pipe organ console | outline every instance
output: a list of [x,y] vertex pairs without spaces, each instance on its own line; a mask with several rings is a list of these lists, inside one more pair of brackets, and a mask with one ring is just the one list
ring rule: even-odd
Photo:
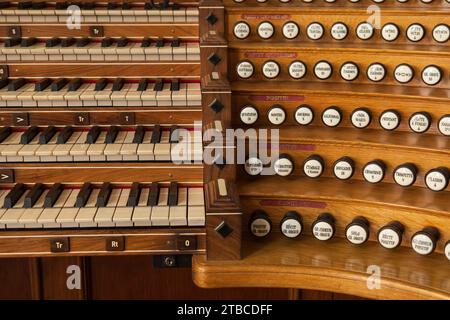
[[450,299],[450,106],[450,0],[211,0],[149,1],[145,0],[49,1],[1,1],[0,7],[0,258],[80,257],[152,255],[163,258],[163,267],[173,267],[177,257],[192,256],[192,281],[201,288],[257,287],[318,290],[375,299]]

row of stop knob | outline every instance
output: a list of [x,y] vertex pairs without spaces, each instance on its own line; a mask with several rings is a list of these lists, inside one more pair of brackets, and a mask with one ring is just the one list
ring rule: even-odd
[[[410,242],[412,249],[420,255],[429,255],[435,251],[437,244],[441,237],[439,230],[434,227],[430,226],[424,228],[413,235]],[[379,244],[386,249],[395,249],[401,245],[405,230],[405,226],[400,221],[392,221],[379,229],[377,233],[377,239]],[[345,238],[351,243],[355,245],[362,245],[368,240],[371,232],[370,223],[364,216],[357,216],[345,228]],[[333,238],[336,232],[336,221],[333,215],[329,213],[321,213],[311,225],[311,232],[314,238],[321,241],[327,241]],[[304,232],[304,225],[302,217],[297,211],[288,211],[280,221],[280,231],[285,237],[293,239],[298,237]],[[249,221],[249,228],[252,234],[259,238],[267,237],[272,232],[272,222],[269,216],[265,211],[258,209],[253,212]],[[450,261],[450,240],[445,244],[445,255]]]

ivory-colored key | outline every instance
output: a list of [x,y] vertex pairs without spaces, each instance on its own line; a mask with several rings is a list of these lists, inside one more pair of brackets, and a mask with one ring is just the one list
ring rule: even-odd
[[185,83],[180,83],[180,89],[177,91],[172,91],[171,95],[172,105],[173,106],[186,106],[187,104],[187,84]]
[[37,134],[28,144],[22,145],[22,148],[16,153],[20,156],[34,156],[37,149],[38,149],[39,145],[39,138],[40,134]]
[[112,161],[121,161],[122,157],[120,151],[122,147],[126,137],[128,133],[127,131],[119,131],[115,140],[114,143],[108,144],[106,146],[104,150],[104,156],[105,154],[107,160]]
[[71,189],[66,189],[61,192],[59,197],[51,208],[44,208],[40,216],[38,217],[37,222],[38,224],[42,224],[44,228],[60,228],[60,223],[57,223],[56,220],[60,212],[71,194],[73,190]]
[[161,10],[147,10],[148,20],[150,22],[161,22]]
[[80,100],[82,101],[82,105],[86,107],[89,106],[97,106],[97,102],[95,99],[95,94],[98,92],[93,89],[95,89],[95,85],[93,82],[91,85],[90,83],[88,87],[80,96]]
[[125,83],[120,91],[113,91],[111,94],[111,99],[114,107],[115,106],[128,106],[126,96],[132,85],[133,84],[127,83]]
[[97,224],[94,220],[97,211],[96,202],[100,189],[93,189],[84,207],[80,208],[74,222],[78,223],[79,227],[95,227],[98,225]]
[[134,161],[138,160],[137,149],[139,144],[133,143],[132,144],[135,132],[133,131],[128,131],[126,137],[120,150],[120,156],[121,154],[123,160],[126,161]]
[[81,96],[90,86],[90,84],[84,83],[75,91],[69,91],[64,95],[64,99],[67,101],[67,105],[70,107],[81,107],[83,106],[83,102],[81,100]]
[[106,131],[102,131],[99,135],[95,143],[93,144],[88,145],[88,150],[87,148],[86,153],[89,157],[89,161],[102,161],[106,160],[106,158],[104,154],[104,150],[106,146],[105,141],[106,136],[107,132]]
[[162,91],[157,91],[156,94],[157,105],[161,107],[166,106],[172,106],[172,97],[171,99],[172,93],[170,89],[171,87],[170,83],[165,83]]
[[[6,196],[9,192],[9,190],[0,190],[0,221],[2,217],[6,211],[6,210],[7,209],[3,208],[4,200]],[[0,229],[4,229],[6,227],[5,224],[4,224],[0,222],[0,228]]]
[[186,60],[191,61],[199,61],[200,59],[200,51],[199,44],[197,43],[187,43],[186,46]]
[[141,98],[142,91],[137,91],[139,84],[135,83],[132,83],[130,87],[126,94],[125,100],[128,101],[128,106],[133,106],[133,107],[142,105]]
[[113,84],[111,83],[110,83],[101,91],[97,91],[95,94],[95,100],[97,100],[97,102],[98,106],[102,107],[103,106],[112,106],[111,96],[112,92],[112,88]]
[[45,198],[49,190],[44,190],[44,191],[36,202],[33,206],[32,208],[27,208],[19,219],[19,223],[24,225],[25,228],[42,228],[42,224],[39,224],[38,221],[39,216],[41,215],[44,209],[44,204]]
[[79,209],[78,207],[75,207],[76,199],[80,189],[74,189],[71,193],[56,219],[56,222],[60,224],[62,228],[73,228],[78,227],[78,223],[75,222],[75,217],[77,216]]
[[186,226],[187,224],[187,188],[179,188],[178,191],[178,202],[176,206],[170,206],[169,209],[169,220],[170,226]]
[[19,218],[21,217],[25,210],[24,205],[26,195],[29,193],[29,190],[25,192],[13,207],[14,208],[8,208],[1,218],[0,220],[0,224],[5,224],[7,229],[19,228],[23,228],[24,226],[25,225],[19,223]]
[[140,161],[151,161],[155,159],[154,152],[155,145],[154,143],[150,143],[151,139],[152,131],[146,131],[144,135],[144,138],[141,144],[138,145],[137,154],[139,158]]
[[97,223],[98,227],[114,227],[115,223],[114,225],[113,218],[115,209],[119,200],[122,189],[116,188],[117,189],[112,189],[107,205],[104,207],[98,208],[97,213],[94,219],[95,222]]
[[156,161],[170,161],[171,159],[171,144],[169,143],[170,135],[170,131],[165,130],[167,131],[163,131],[162,130],[160,143],[156,143],[154,147],[154,156]]
[[130,192],[130,189],[123,189],[114,214],[113,220],[116,226],[119,227],[131,226],[133,225],[132,221],[133,207],[126,207],[127,203]]
[[173,50],[171,44],[172,43],[165,43],[164,46],[159,48],[158,52],[160,61],[169,61],[173,60]]
[[185,61],[187,57],[186,56],[187,48],[186,43],[181,43],[180,46],[176,47],[173,47],[172,51],[173,59],[174,60],[181,61]]
[[188,189],[188,226],[204,226],[205,224],[204,196],[203,188],[192,188],[192,187]]
[[74,161],[89,161],[89,156],[87,155],[87,151],[90,145],[86,143],[86,140],[88,132],[84,131],[83,131],[76,142],[72,147],[70,150],[69,154],[72,156]]
[[77,141],[82,133],[82,132],[78,131],[74,131],[65,144],[58,144],[53,151],[52,155],[57,156],[57,161],[70,161],[74,158],[70,155],[70,151],[73,146]]
[[158,203],[157,206],[153,207],[152,209],[151,222],[152,226],[169,226],[169,206],[167,206],[168,194],[168,188],[161,188],[160,190]]
[[201,104],[201,93],[200,84],[198,83],[188,83],[187,86],[188,86],[187,91],[187,105],[190,106],[200,106]]
[[153,90],[153,84],[149,84],[149,85],[147,88],[147,90],[143,91],[141,95],[142,102],[142,106],[157,106],[156,95],[156,91]]
[[138,206],[134,208],[132,219],[133,222],[135,226],[151,226],[151,218],[152,206],[148,206],[147,204],[150,188],[142,188],[141,191],[139,202],[138,201]]
[[198,9],[186,9],[186,22],[198,22],[199,18],[199,13]]

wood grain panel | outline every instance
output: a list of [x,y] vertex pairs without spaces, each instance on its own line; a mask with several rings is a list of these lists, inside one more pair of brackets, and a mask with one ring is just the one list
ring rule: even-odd
[[22,300],[41,299],[41,287],[39,271],[39,264],[38,259],[32,258],[30,259],[18,258],[12,259],[0,259],[0,279],[2,284],[0,287],[0,300]]
[[[450,299],[450,286],[448,268],[448,263],[442,255],[435,255],[424,259],[406,249],[402,249],[392,252],[384,249],[375,244],[369,243],[363,247],[353,247],[341,240],[335,240],[325,243],[321,243],[309,237],[305,237],[298,241],[286,239],[264,239],[257,241],[248,240],[244,242],[244,260],[229,262],[221,261],[217,262],[206,261],[204,256],[200,255],[193,258],[193,279],[196,284],[205,288],[213,288],[244,287],[248,286],[296,288],[319,290],[349,294],[374,299]],[[380,268],[381,284],[379,288],[370,290],[367,285],[371,275],[368,271],[368,266],[375,266]]]
[[166,63],[162,62],[160,63],[98,63],[94,64],[76,63],[69,64],[63,63],[35,63],[9,64],[9,77],[16,77],[37,78],[48,77],[77,77],[86,78],[93,77],[97,78],[106,77],[112,77],[131,78],[135,77],[158,78],[165,77],[188,78],[195,78],[200,76],[200,63],[192,62],[186,62]]

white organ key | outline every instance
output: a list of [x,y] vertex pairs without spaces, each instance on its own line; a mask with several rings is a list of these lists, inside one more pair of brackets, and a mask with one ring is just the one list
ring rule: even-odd
[[82,101],[81,100],[81,96],[84,92],[90,88],[90,84],[83,83],[76,91],[69,91],[65,94],[64,98],[67,102],[67,105],[73,107],[82,107],[83,105]]
[[149,83],[147,88],[146,90],[142,92],[141,96],[142,102],[142,106],[157,106],[156,96],[157,92],[153,90],[153,85],[155,84]]
[[161,10],[147,10],[148,20],[150,22],[161,22]]
[[171,144],[169,143],[170,135],[170,131],[164,130],[166,131],[162,131],[160,143],[156,143],[154,147],[154,156],[156,161],[170,161],[171,157]]
[[137,143],[133,143],[133,139],[135,134],[135,131],[128,131],[124,140],[122,146],[120,150],[120,156],[121,154],[123,160],[126,161],[134,161],[138,160],[137,151],[138,145]]
[[151,218],[152,206],[147,206],[148,196],[149,196],[150,188],[146,187],[148,188],[142,188],[138,204],[138,206],[134,208],[133,216],[132,219],[135,226],[151,226]]
[[1,218],[0,220],[0,224],[5,224],[7,229],[18,228],[23,228],[24,226],[25,225],[19,223],[19,219],[24,212],[26,208],[23,208],[26,195],[30,192],[27,189],[21,197],[13,207],[14,208],[8,208]]
[[145,60],[150,61],[157,61],[160,59],[159,56],[159,48],[157,48],[155,43],[151,43],[150,46],[142,48],[145,55]]
[[95,216],[97,211],[96,202],[100,189],[96,188],[97,189],[93,189],[84,207],[80,208],[74,222],[78,223],[79,227],[95,227],[98,225],[94,222],[94,218]]
[[141,43],[136,43],[130,50],[131,60],[134,61],[142,61],[146,60],[146,57],[144,53],[144,49],[145,48],[141,47]]
[[102,131],[99,135],[97,139],[94,144],[90,144],[86,152],[86,153],[89,157],[89,160],[94,161],[102,161],[106,160],[106,159],[104,155],[104,150],[106,146],[105,141],[105,140],[107,133],[106,131]]
[[98,92],[94,90],[95,88],[95,83],[91,83],[80,96],[80,100],[82,101],[82,105],[85,106],[97,106],[97,102],[95,99],[95,94]]
[[201,104],[201,95],[200,84],[198,83],[188,83],[187,86],[187,106],[200,106]]
[[104,156],[105,154],[107,160],[112,161],[118,161],[122,160],[122,155],[121,157],[120,151],[122,147],[126,137],[128,133],[127,131],[119,131],[114,142],[115,143],[107,144],[104,150]]
[[5,210],[7,209],[3,208],[4,202],[4,200],[6,196],[9,192],[9,190],[0,190],[0,229],[4,229],[5,228],[5,224],[1,223],[1,219],[4,214],[7,211]]
[[51,86],[48,86],[47,88],[42,91],[39,92],[35,92],[33,95],[33,101],[34,99],[37,103],[37,106],[40,107],[49,107],[49,97],[48,97],[51,91]]
[[133,224],[131,218],[132,220],[133,207],[126,207],[127,203],[130,192],[130,189],[123,189],[114,214],[113,220],[116,226],[124,227],[127,226],[132,226]]
[[172,106],[186,106],[187,104],[187,84],[185,83],[180,83],[180,90],[178,91],[172,91]]
[[187,53],[187,47],[186,43],[180,43],[180,46],[178,47],[174,47],[172,48],[173,60],[183,61],[187,60],[186,51]]
[[178,191],[178,201],[177,206],[170,206],[169,209],[169,218],[170,226],[186,226],[187,224],[187,188],[179,188]]
[[74,158],[70,155],[70,151],[81,135],[83,133],[79,131],[74,131],[65,144],[58,144],[53,151],[53,155],[57,157],[57,161],[70,161]]
[[83,131],[79,136],[76,142],[72,147],[69,153],[72,157],[73,155],[73,160],[78,161],[89,161],[89,157],[86,153],[91,144],[87,144],[86,141],[87,136],[88,132],[87,131]]
[[44,209],[44,205],[45,197],[47,194],[49,190],[44,190],[44,191],[36,202],[32,208],[26,208],[23,214],[19,219],[19,223],[24,225],[25,228],[42,228],[42,224],[38,224],[38,219],[42,213]]
[[95,100],[97,100],[98,107],[99,106],[112,106],[111,96],[112,92],[112,88],[113,84],[111,83],[110,83],[106,85],[106,87],[101,91],[97,91],[95,94]]
[[174,18],[173,14],[174,10],[161,10],[160,13],[161,18],[161,22],[173,22]]
[[56,142],[57,142],[58,133],[56,133],[48,142],[47,144],[43,144],[39,145],[39,146],[35,152],[35,155],[41,157],[41,161],[46,161],[46,160],[42,158],[48,157],[52,157],[53,151],[56,147],[57,146]]
[[71,228],[78,227],[78,223],[75,222],[75,217],[77,216],[79,209],[78,207],[75,207],[76,199],[80,189],[73,189],[72,191],[56,219],[56,222],[60,224],[62,228]]
[[164,43],[164,46],[159,48],[158,52],[159,56],[159,60],[172,60],[172,48],[171,43]]
[[71,194],[75,190],[69,189],[64,189],[61,193],[59,197],[51,208],[44,208],[44,209],[38,219],[38,224],[42,224],[44,228],[59,228],[61,223],[57,223],[56,220],[58,216]]
[[97,223],[98,227],[114,227],[115,223],[114,225],[113,218],[115,209],[119,200],[122,189],[116,188],[111,190],[111,193],[107,203],[106,207],[102,207],[98,208],[97,213],[94,220]]
[[34,106],[38,105],[37,104],[33,99],[33,97],[35,93],[33,84],[27,84],[22,87],[17,96],[18,103],[23,106],[29,107]]
[[38,149],[39,145],[39,139],[40,133],[39,133],[27,144],[23,145],[23,147],[16,153],[20,156],[34,156],[37,149]]
[[157,106],[171,106],[172,104],[172,97],[171,99],[172,94],[171,89],[170,91],[171,85],[170,83],[164,83],[163,89],[162,91],[158,91],[156,92],[156,96]]
[[146,131],[144,135],[144,138],[141,144],[138,145],[137,154],[139,158],[139,160],[144,161],[148,161],[153,160],[155,159],[154,154],[154,150],[155,144],[151,143],[150,144],[151,139],[152,131]]
[[127,83],[125,83],[120,91],[113,91],[111,95],[111,99],[113,103],[113,106],[127,106],[127,102],[126,98],[127,94],[130,89],[132,85],[133,84]]
[[188,188],[188,226],[205,226],[205,218],[204,199],[203,188]]
[[51,106],[58,107],[62,107],[67,106],[67,102],[64,97],[68,92],[68,87],[67,83],[64,87],[57,91],[50,91],[48,94],[48,100],[50,101],[51,105]]
[[121,61],[131,61],[131,50],[136,44],[137,43],[130,42],[124,47],[117,47],[116,52],[116,53],[118,56],[118,60]]
[[140,106],[142,105],[141,98],[142,91],[139,91],[137,90],[139,85],[138,83],[132,83],[130,87],[126,94],[125,100],[128,101],[128,105],[131,106]]
[[198,22],[198,19],[199,13],[198,9],[188,9],[190,8],[186,9],[186,22]]
[[197,43],[187,43],[186,46],[186,60],[191,61],[196,61],[200,60],[200,51],[199,44]]
[[168,194],[168,188],[160,188],[159,198],[157,206],[156,206],[152,208],[151,221],[152,226],[169,226],[169,206],[167,206]]

